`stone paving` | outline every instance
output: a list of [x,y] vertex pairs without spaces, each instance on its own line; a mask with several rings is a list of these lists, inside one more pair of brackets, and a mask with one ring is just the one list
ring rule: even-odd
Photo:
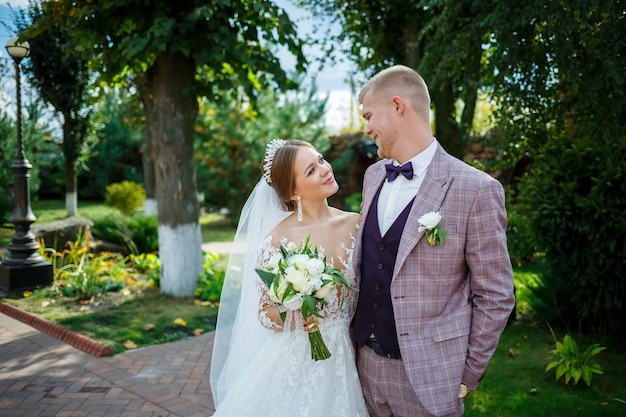
[[[0,417],[204,417],[213,415],[214,406],[209,383],[209,374],[214,332],[182,340],[130,351],[110,357],[98,343],[56,325],[0,302]],[[224,254],[243,250],[229,242],[203,243],[203,250]]]
[[213,415],[213,402],[209,385],[209,372],[214,332],[180,341],[162,344],[106,357],[99,357],[89,354],[7,315],[0,312],[0,416],[5,417],[171,417],[201,417]]

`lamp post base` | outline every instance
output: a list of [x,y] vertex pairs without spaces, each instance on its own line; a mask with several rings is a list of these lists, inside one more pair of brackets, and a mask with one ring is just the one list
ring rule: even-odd
[[0,290],[8,294],[35,289],[39,287],[49,286],[53,281],[53,269],[52,264],[46,261],[24,265],[12,265],[0,264]]

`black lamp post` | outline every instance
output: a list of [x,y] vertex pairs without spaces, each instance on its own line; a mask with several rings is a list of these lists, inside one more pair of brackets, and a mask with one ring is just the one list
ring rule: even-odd
[[29,170],[33,167],[25,157],[22,136],[20,68],[20,61],[29,54],[30,50],[28,42],[18,43],[18,37],[7,40],[6,47],[9,54],[14,60],[16,77],[17,129],[17,156],[11,166],[14,180],[14,210],[10,222],[15,226],[15,232],[8,247],[9,254],[0,264],[0,290],[10,293],[46,286],[52,283],[52,264],[46,261],[37,251],[39,247],[34,235],[30,230],[30,226],[36,219],[31,210],[30,201]]

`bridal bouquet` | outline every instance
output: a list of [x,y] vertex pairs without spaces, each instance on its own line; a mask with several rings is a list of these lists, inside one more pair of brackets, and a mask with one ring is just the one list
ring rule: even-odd
[[281,318],[285,320],[286,312],[300,309],[305,322],[309,316],[313,315],[313,321],[310,326],[308,334],[311,347],[311,357],[315,360],[328,359],[331,355],[321,335],[316,318],[323,318],[320,312],[327,303],[328,298],[337,296],[336,289],[340,286],[350,287],[343,274],[337,269],[329,267],[326,262],[326,258],[321,255],[316,248],[311,249],[310,236],[308,236],[299,247],[291,241],[285,247],[281,244],[279,253],[275,254],[269,261],[256,271],[268,288],[269,296],[272,301],[279,304]]

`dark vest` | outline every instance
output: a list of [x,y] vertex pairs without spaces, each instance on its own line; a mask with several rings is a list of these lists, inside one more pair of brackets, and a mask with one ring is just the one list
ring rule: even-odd
[[394,268],[401,236],[412,205],[415,199],[411,200],[385,234],[381,236],[378,221],[378,202],[382,184],[375,197],[364,226],[362,241],[362,251],[360,291],[353,323],[353,333],[358,346],[362,346],[372,333],[387,354],[399,352],[390,288]]

